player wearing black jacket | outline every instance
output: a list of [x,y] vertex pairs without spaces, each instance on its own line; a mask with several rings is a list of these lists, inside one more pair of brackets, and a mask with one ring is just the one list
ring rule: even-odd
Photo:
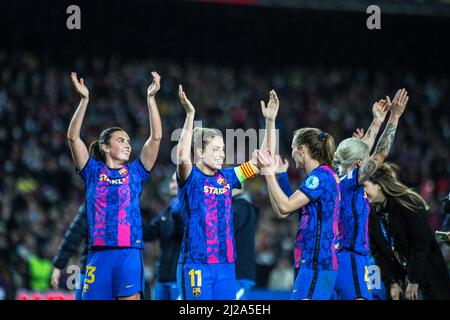
[[248,292],[255,284],[255,275],[256,271],[255,258],[255,230],[259,212],[258,208],[252,204],[249,194],[241,189],[242,190],[235,189],[233,192],[233,199],[232,203],[233,209],[233,220],[235,235],[236,255],[237,253],[236,266],[236,279],[237,283],[236,294],[236,300],[243,300],[247,298]]
[[59,280],[61,276],[61,271],[66,268],[68,262],[72,255],[77,252],[82,242],[84,242],[84,247],[80,263],[80,278],[76,280],[75,299],[77,300],[81,300],[81,293],[82,295],[81,284],[83,283],[88,251],[87,239],[88,227],[86,209],[84,204],[79,207],[79,208],[76,214],[64,236],[57,253],[53,260],[53,266],[54,266],[51,278],[51,284],[54,289],[59,288]]
[[154,290],[154,300],[174,300],[181,299],[176,280],[176,273],[183,234],[183,220],[180,211],[180,205],[178,199],[175,197],[164,211],[152,219],[143,229],[143,237],[144,241],[153,241],[159,239],[160,251],[160,258],[158,262],[158,267],[156,277],[156,282]]

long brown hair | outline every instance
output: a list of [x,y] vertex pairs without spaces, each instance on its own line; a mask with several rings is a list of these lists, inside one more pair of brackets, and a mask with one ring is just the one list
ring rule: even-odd
[[294,132],[294,144],[298,149],[302,145],[306,145],[308,148],[311,158],[312,158],[322,163],[322,162],[326,164],[331,168],[333,164],[333,160],[335,149],[335,143],[333,138],[331,135],[316,128],[301,128]]
[[399,181],[398,176],[399,167],[392,163],[384,163],[370,176],[369,181],[380,186],[382,191],[386,196],[391,198],[402,206],[414,212],[420,212],[427,211],[429,207],[423,198],[416,192]]
[[117,131],[124,131],[122,128],[118,127],[111,127],[109,128],[104,130],[100,135],[99,139],[92,142],[89,147],[89,154],[91,155],[98,161],[106,162],[106,157],[102,149],[101,150],[101,145],[104,144],[109,145],[109,143],[113,133]]

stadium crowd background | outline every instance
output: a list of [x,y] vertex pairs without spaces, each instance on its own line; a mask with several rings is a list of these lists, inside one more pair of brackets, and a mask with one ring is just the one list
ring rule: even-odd
[[[148,132],[145,96],[151,70],[157,70],[162,76],[162,87],[157,99],[164,127],[164,136],[157,162],[143,194],[141,203],[145,220],[161,211],[168,202],[168,180],[175,168],[170,156],[176,141],[170,141],[173,130],[182,127],[183,113],[176,96],[177,84],[182,82],[197,110],[196,119],[205,119],[203,126],[219,128],[223,131],[231,128],[258,129],[264,126],[258,101],[266,98],[268,90],[274,87],[280,98],[280,113],[277,125],[280,131],[280,153],[289,159],[292,132],[297,128],[305,126],[318,127],[333,134],[337,142],[351,135],[355,128],[367,127],[371,120],[371,105],[375,100],[393,92],[399,83],[407,87],[412,98],[404,120],[400,125],[390,160],[401,165],[403,181],[419,190],[430,206],[429,220],[433,230],[441,229],[444,217],[440,201],[450,190],[450,154],[447,146],[450,136],[450,84],[446,76],[432,75],[417,76],[397,70],[390,71],[389,79],[385,73],[346,67],[339,68],[294,66],[269,72],[250,68],[239,70],[231,66],[213,65],[201,65],[195,62],[179,63],[175,61],[150,59],[128,62],[117,55],[95,57],[92,61],[79,57],[74,68],[86,78],[91,97],[83,131],[89,133],[83,137],[88,143],[96,138],[101,129],[118,124],[129,132],[135,154],[141,147]],[[0,285],[10,298],[15,288],[39,289],[39,281],[34,281],[28,272],[29,257],[35,255],[51,260],[68,225],[82,202],[83,185],[75,170],[65,136],[69,122],[78,101],[69,80],[69,71],[53,65],[43,57],[25,53],[8,54],[3,51],[0,55],[0,148],[0,172],[2,205],[0,223]],[[271,270],[284,271],[282,277],[291,277],[292,244],[296,229],[296,218],[283,221],[277,221],[269,203],[263,181],[259,178],[248,187],[256,204],[261,210],[256,236],[258,287],[289,290],[288,281],[269,281]],[[152,281],[159,248],[154,244],[146,244],[145,254],[148,280]],[[294,184],[302,179],[291,165],[289,173]],[[450,254],[445,251],[447,262],[450,262]]]
[[[48,289],[49,281],[38,277],[51,272],[51,261],[65,232],[83,199],[83,181],[76,173],[66,139],[67,126],[79,101],[69,80],[70,71],[75,71],[86,80],[91,98],[82,130],[84,141],[89,144],[104,128],[119,125],[129,133],[135,157],[149,133],[145,95],[154,69],[162,76],[162,85],[157,97],[164,133],[158,159],[143,192],[141,203],[144,221],[161,211],[168,202],[168,181],[175,168],[170,154],[176,142],[171,140],[172,132],[183,125],[184,113],[177,97],[177,85],[181,82],[197,110],[196,119],[203,120],[202,126],[223,129],[260,129],[264,125],[259,103],[261,99],[267,100],[269,89],[275,89],[280,99],[280,109],[276,127],[280,130],[280,154],[290,159],[291,138],[295,129],[305,126],[318,127],[334,136],[336,143],[351,135],[356,128],[368,128],[372,118],[372,103],[388,94],[392,97],[399,87],[406,87],[411,99],[400,124],[389,160],[401,165],[401,180],[420,192],[430,206],[429,221],[434,231],[443,228],[444,215],[440,201],[450,190],[450,82],[447,71],[449,66],[446,32],[450,20],[407,18],[400,16],[383,16],[383,30],[367,35],[364,17],[342,13],[220,7],[157,6],[132,0],[124,7],[115,2],[88,1],[82,2],[83,30],[72,33],[65,28],[65,9],[71,2],[63,1],[52,10],[28,0],[0,2],[0,12],[10,4],[14,13],[0,18],[0,179],[0,299],[14,299],[17,289]],[[256,235],[257,288],[289,290],[293,282],[292,253],[297,219],[277,220],[271,208],[263,181],[259,177],[247,186],[260,212]],[[155,264],[159,254],[157,242],[145,245],[146,280],[150,288],[154,280]],[[289,173],[293,186],[302,179],[291,160]],[[34,276],[29,273],[29,263],[38,263],[41,274]],[[450,252],[443,245],[442,250],[450,266]],[[78,255],[69,264],[79,264]],[[439,50],[429,49],[439,44]]]

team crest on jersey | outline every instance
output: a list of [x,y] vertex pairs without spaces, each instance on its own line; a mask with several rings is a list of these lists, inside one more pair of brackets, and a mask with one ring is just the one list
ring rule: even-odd
[[193,288],[192,291],[193,296],[197,297],[200,296],[201,292],[201,288],[197,287],[198,288]]
[[84,284],[83,291],[84,292],[88,292],[89,288],[89,285],[88,284]]
[[221,185],[225,185],[227,181],[222,177],[218,177],[217,182],[217,183]]
[[122,175],[124,175],[128,173],[128,172],[127,168],[123,168],[118,172]]
[[315,189],[319,186],[319,182],[320,182],[318,177],[316,176],[311,176],[307,178],[306,183],[306,187],[310,189]]

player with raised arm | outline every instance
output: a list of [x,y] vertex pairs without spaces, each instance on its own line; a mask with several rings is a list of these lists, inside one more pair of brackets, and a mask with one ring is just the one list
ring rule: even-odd
[[314,299],[325,300],[330,299],[333,292],[338,267],[335,246],[340,199],[339,188],[339,179],[331,168],[333,155],[335,150],[334,140],[331,135],[315,128],[301,128],[294,133],[292,145],[292,157],[295,161],[297,168],[304,168],[308,175],[299,188],[291,196],[287,196],[280,186],[275,175],[277,164],[274,154],[268,150],[262,150],[257,152],[258,163],[267,183],[270,199],[274,210],[279,218],[287,218],[293,213],[300,209],[299,227],[295,241],[295,266],[298,270],[291,298],[293,300],[309,300]]
[[[372,296],[368,289],[367,283],[370,252],[368,226],[370,206],[362,184],[371,176],[387,157],[393,142],[399,119],[403,113],[409,98],[405,89],[399,89],[391,103],[389,96],[377,102],[373,105],[373,121],[362,140],[354,138],[348,138],[340,143],[335,153],[333,163],[340,177],[341,193],[342,197],[340,206],[338,248],[338,259],[339,269],[335,289],[337,298],[344,300],[371,300]],[[385,129],[381,136],[374,152],[371,156],[369,154],[379,130],[385,118],[387,110],[390,110],[390,115]]]
[[142,222],[139,199],[144,184],[156,160],[162,136],[162,126],[155,98],[160,86],[160,77],[156,72],[152,72],[153,80],[147,91],[147,100],[150,119],[150,135],[144,145],[138,158],[129,164],[131,152],[130,138],[124,130],[118,127],[108,128],[101,133],[98,141],[93,142],[88,150],[80,135],[82,124],[89,100],[89,92],[82,77],[79,81],[75,72],[71,74],[72,82],[81,99],[69,125],[67,137],[75,165],[84,182],[86,191],[86,206],[89,230],[88,236],[89,250],[83,292],[83,300],[104,300],[121,299],[132,300],[142,298],[144,287],[142,248]]
[[[177,280],[182,293],[182,299],[221,300],[235,300],[235,287],[236,283],[235,266],[235,260],[236,256],[234,238],[232,203],[232,189],[240,188],[242,183],[256,176],[259,172],[254,159],[238,166],[223,169],[223,163],[225,159],[225,146],[221,133],[215,129],[197,128],[193,129],[195,110],[180,84],[179,91],[179,97],[186,113],[186,117],[180,140],[177,149],[177,168],[178,194],[181,204],[185,227],[177,274]],[[271,90],[270,99],[267,107],[262,103],[263,112],[266,122],[266,132],[273,129],[279,103],[275,92]],[[274,144],[265,137],[263,145]],[[190,159],[194,156],[194,162]]]

